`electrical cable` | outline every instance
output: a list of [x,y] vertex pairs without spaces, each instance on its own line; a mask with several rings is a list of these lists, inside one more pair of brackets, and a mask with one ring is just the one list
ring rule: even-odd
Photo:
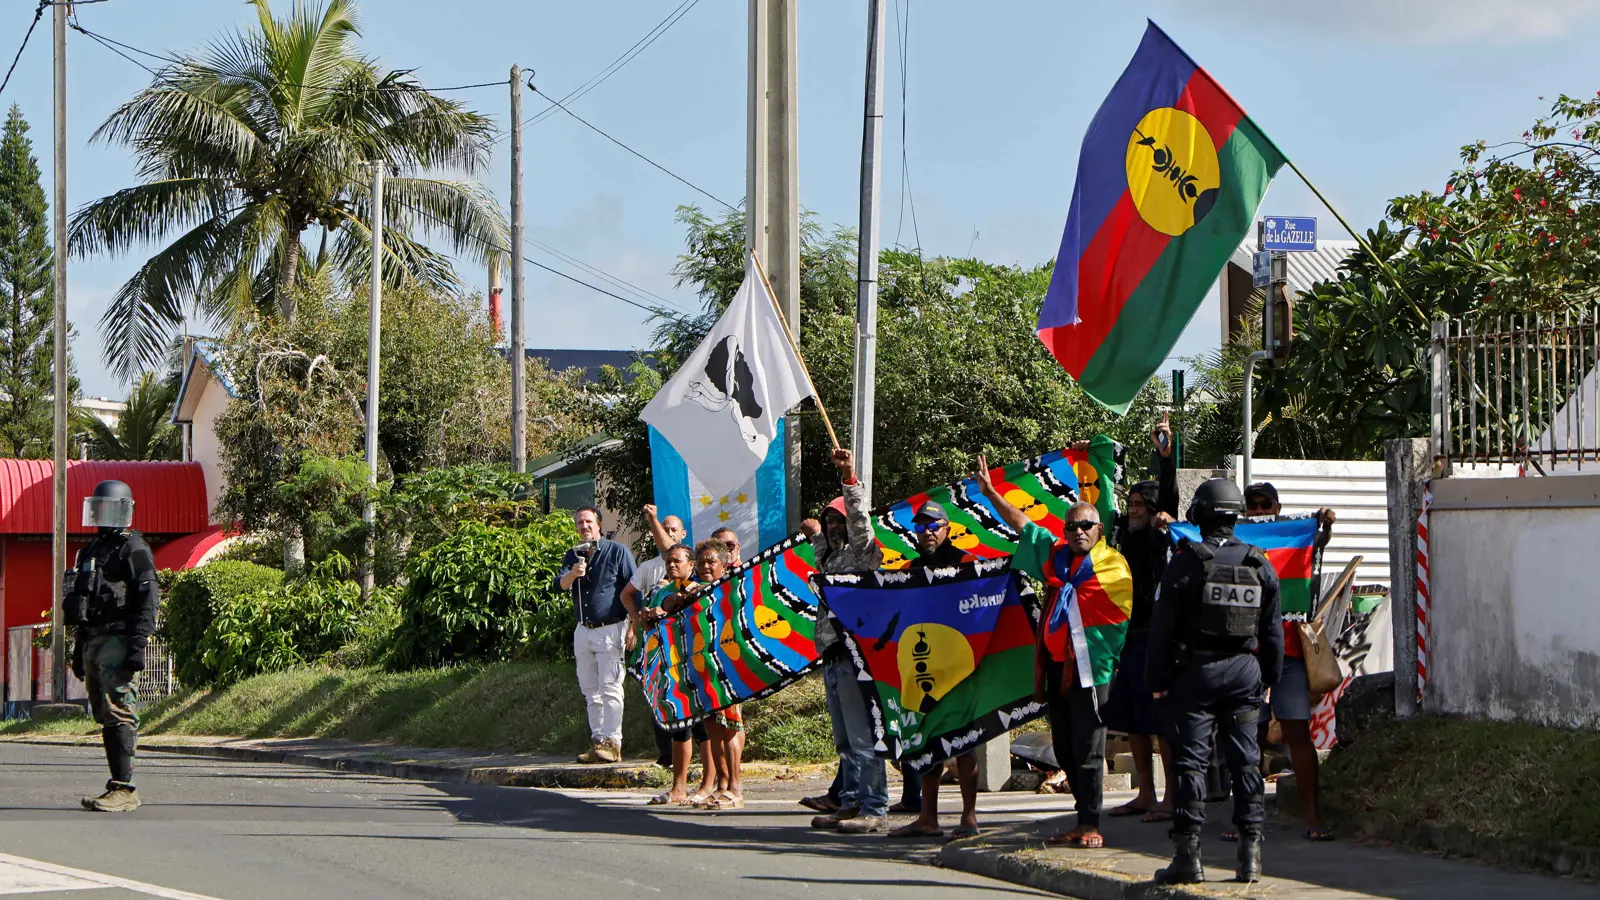
[[[700,0],[685,0],[642,38],[599,73],[561,98],[561,103],[571,103],[596,88],[651,45],[674,24],[696,6]],[[529,124],[537,123],[552,114],[553,110],[547,109],[531,118]]]
[[17,66],[21,56],[29,42],[32,34],[41,18],[45,9],[52,4],[48,0],[42,0],[36,9],[35,14],[3,81],[0,81],[0,95],[4,92]]

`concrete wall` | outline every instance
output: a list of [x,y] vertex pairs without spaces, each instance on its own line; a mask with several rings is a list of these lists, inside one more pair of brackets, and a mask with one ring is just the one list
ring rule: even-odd
[[210,512],[213,525],[218,523],[215,510],[225,485],[222,470],[222,448],[215,431],[216,421],[227,408],[230,399],[221,384],[209,375],[209,370],[202,366],[196,368],[196,377],[204,377],[203,384],[189,414],[192,418],[192,436],[190,446],[190,459],[201,466],[205,478],[207,508]]
[[1431,609],[1428,683],[1423,700],[1424,710],[1569,727],[1600,727],[1600,582],[1593,565],[1600,528],[1600,475],[1506,479],[1435,479],[1429,526]]

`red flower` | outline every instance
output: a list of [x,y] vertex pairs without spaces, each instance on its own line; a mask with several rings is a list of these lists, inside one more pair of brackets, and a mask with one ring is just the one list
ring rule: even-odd
[[1522,198],[1521,194],[1520,189],[1513,189],[1513,196],[1515,200],[1520,202]]
[[1453,191],[1454,187],[1453,183],[1447,183],[1443,192],[1447,195]]
[[1542,208],[1547,206],[1547,200],[1544,198],[1540,198],[1539,203],[1540,207]]

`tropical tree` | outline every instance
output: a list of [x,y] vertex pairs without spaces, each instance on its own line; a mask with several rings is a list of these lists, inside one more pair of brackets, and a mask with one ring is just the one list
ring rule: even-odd
[[144,372],[129,395],[124,410],[114,427],[81,408],[74,411],[73,416],[92,457],[103,460],[160,460],[177,458],[179,449],[179,432],[171,420],[178,387],[176,378],[158,379],[152,372]]
[[51,443],[53,376],[53,267],[46,221],[47,206],[26,122],[17,106],[12,107],[0,138],[0,448],[13,456],[48,455]]
[[[259,312],[293,318],[296,284],[320,268],[349,283],[369,275],[372,162],[388,169],[384,195],[386,280],[415,283],[451,290],[459,284],[449,260],[417,239],[422,231],[442,232],[456,251],[481,262],[509,242],[503,216],[491,195],[469,176],[486,165],[490,120],[430,92],[401,70],[387,70],[355,49],[358,25],[354,0],[329,0],[323,7],[297,0],[287,17],[273,17],[268,0],[252,0],[259,28],[220,39],[198,55],[183,55],[157,72],[151,84],[118,108],[94,134],[94,140],[128,146],[138,158],[141,183],[89,203],[74,215],[70,242],[75,253],[126,253],[137,244],[171,241],[117,291],[102,319],[107,363],[124,376],[158,363],[176,327],[190,310],[225,327]],[[315,237],[316,255],[308,257],[302,245]]]

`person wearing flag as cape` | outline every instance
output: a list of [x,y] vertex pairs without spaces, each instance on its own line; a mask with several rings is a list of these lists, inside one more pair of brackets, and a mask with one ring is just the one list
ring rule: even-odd
[[1077,823],[1073,829],[1050,837],[1047,843],[1092,849],[1105,846],[1099,828],[1103,797],[1106,727],[1100,711],[1109,697],[1111,678],[1124,643],[1133,598],[1132,575],[1126,560],[1104,542],[1104,531],[1097,508],[1088,502],[1073,503],[1064,522],[1065,539],[1061,541],[1006,499],[996,488],[985,458],[980,454],[975,477],[981,491],[1003,522],[1017,532],[1016,568],[1047,586],[1048,591],[1036,651],[1036,696],[1048,703],[1052,741],[1057,760],[1066,774],[1076,802]]

